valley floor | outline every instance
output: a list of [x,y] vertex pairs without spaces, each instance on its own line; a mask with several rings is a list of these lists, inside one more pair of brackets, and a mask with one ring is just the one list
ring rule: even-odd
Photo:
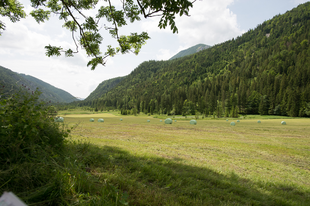
[[[117,116],[107,113],[99,114],[73,114],[64,116],[66,125],[78,125],[71,133],[71,141],[89,142],[89,152],[86,151],[81,161],[89,168],[89,172],[98,179],[99,185],[108,182],[127,198],[129,205],[310,205],[310,119],[266,119],[262,117],[261,123],[257,123],[257,119],[225,120],[197,120],[197,125],[189,125],[189,119],[178,119],[170,125],[164,124],[164,119],[154,118],[150,116]],[[97,122],[97,118],[103,118],[104,122]],[[235,122],[237,126],[230,126],[231,121]],[[89,122],[89,118],[94,118],[96,122]],[[286,121],[287,125],[281,125],[282,120]]]

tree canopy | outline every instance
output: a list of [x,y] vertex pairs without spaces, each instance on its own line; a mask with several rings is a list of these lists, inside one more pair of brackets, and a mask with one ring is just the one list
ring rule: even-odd
[[[101,1],[97,0],[30,0],[33,10],[29,13],[39,24],[49,20],[51,14],[55,15],[64,22],[62,26],[72,32],[72,38],[75,44],[75,48],[70,48],[66,49],[59,46],[49,45],[45,47],[47,56],[60,56],[63,52],[66,57],[72,57],[75,53],[79,52],[79,48],[84,49],[86,53],[91,59],[87,65],[93,70],[100,64],[105,65],[107,57],[120,53],[124,54],[130,52],[138,54],[143,44],[150,38],[147,32],[138,33],[134,32],[129,35],[123,35],[119,33],[119,28],[127,25],[128,22],[133,23],[144,18],[159,16],[160,18],[158,25],[159,29],[169,27],[174,33],[179,32],[175,23],[175,15],[189,15],[189,10],[193,5],[194,1],[184,0],[120,0],[122,6],[118,6],[110,0],[105,0]],[[23,5],[17,0],[4,0],[0,2],[0,15],[8,18],[13,22],[18,21],[26,16]],[[100,45],[103,41],[102,32],[107,32],[118,42],[118,46],[114,47],[108,45],[105,52],[101,51]],[[0,21],[0,32],[6,29],[4,22]],[[104,21],[104,29],[100,28],[99,22]]]

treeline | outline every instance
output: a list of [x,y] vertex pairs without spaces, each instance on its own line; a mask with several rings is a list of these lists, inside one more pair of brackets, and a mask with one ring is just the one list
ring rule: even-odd
[[190,56],[168,61],[154,61],[144,62],[112,89],[99,98],[89,101],[76,102],[75,106],[88,106],[98,109],[117,109],[135,112],[170,114],[181,114],[185,115],[201,113],[206,115],[229,116],[235,117],[241,114],[256,114],[267,115],[310,116],[310,49],[309,45],[310,37],[310,1],[282,15],[277,15],[271,20],[265,22],[241,36]]

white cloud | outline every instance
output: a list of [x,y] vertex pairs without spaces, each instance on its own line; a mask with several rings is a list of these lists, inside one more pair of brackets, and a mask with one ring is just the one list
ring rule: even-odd
[[158,53],[160,54],[156,54],[156,59],[159,60],[167,60],[174,56],[175,55],[179,52],[183,50],[187,49],[189,48],[181,45],[177,50],[167,49],[159,49]]
[[167,49],[159,49],[159,54],[156,54],[156,59],[159,60],[167,60],[169,59],[174,55],[176,54],[171,51]]
[[7,22],[7,29],[1,37],[0,42],[2,48],[11,49],[17,49],[20,54],[24,55],[28,54],[37,55],[37,53],[45,53],[44,47],[49,44],[54,45],[63,45],[63,47],[73,47],[73,45],[68,43],[68,42],[63,40],[57,39],[53,39],[49,36],[43,34],[39,31],[41,30],[31,29],[25,25],[29,22],[28,18],[17,23]]
[[204,43],[209,45],[213,45],[227,40],[242,34],[242,31],[239,29],[237,21],[237,16],[233,13],[227,8],[234,0],[219,0],[215,1],[209,0],[208,1],[204,0],[205,1],[198,1],[194,3],[194,7],[190,11],[190,17],[178,17],[176,21],[179,31],[178,37],[183,44],[189,47],[199,43]]
[[238,25],[236,14],[229,10],[228,6],[232,4],[234,0],[204,0],[195,2],[193,8],[190,9],[189,16],[176,17],[176,25],[178,28],[178,34],[172,34],[172,31],[168,28],[164,30],[159,29],[158,26],[159,18],[152,18],[141,23],[142,30],[148,31],[151,37],[161,35],[165,37],[160,40],[161,41],[169,44],[176,39],[178,40],[178,51],[168,47],[158,49],[156,56],[157,59],[161,60],[161,59],[165,60],[170,58],[178,52],[200,43],[203,43],[211,46],[231,39],[244,33]]

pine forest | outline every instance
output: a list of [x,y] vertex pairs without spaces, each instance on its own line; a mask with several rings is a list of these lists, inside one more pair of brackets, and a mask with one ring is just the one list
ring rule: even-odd
[[[309,45],[310,37],[310,1],[282,15],[277,15],[272,19],[264,22],[253,29],[236,38],[191,55],[167,61],[152,61],[144,62],[112,88],[101,93],[100,97],[73,103],[77,106],[89,106],[98,110],[109,109],[120,109],[124,115],[128,113],[135,114],[141,112],[153,114],[155,113],[175,115],[213,115],[219,117],[236,117],[241,114],[280,115],[285,115],[293,117],[299,117],[310,116],[310,49]],[[99,91],[95,91],[98,97]]]

